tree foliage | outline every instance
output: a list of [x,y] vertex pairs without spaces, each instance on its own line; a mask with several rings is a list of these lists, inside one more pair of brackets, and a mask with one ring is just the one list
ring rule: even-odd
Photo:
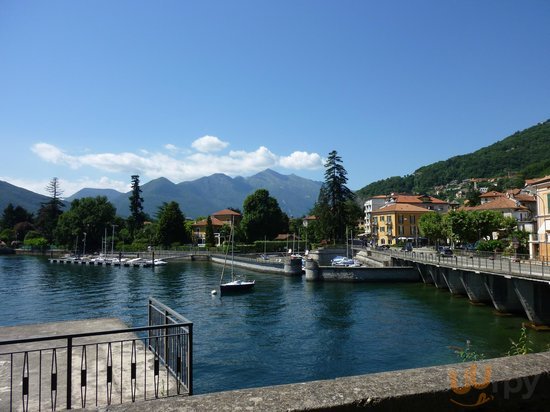
[[108,200],[105,196],[97,196],[78,199],[73,200],[68,211],[64,212],[59,218],[57,226],[54,233],[58,244],[63,245],[69,248],[73,247],[78,238],[78,242],[75,248],[79,250],[83,249],[81,243],[86,236],[86,250],[91,252],[101,250],[103,236],[105,232],[116,220],[116,209]]
[[143,210],[143,204],[144,200],[141,196],[140,180],[138,175],[131,175],[131,196],[129,197],[130,203],[130,215],[128,218],[128,226],[131,236],[133,237],[136,231],[142,228],[146,218],[145,214]]
[[52,243],[54,239],[54,232],[59,218],[63,212],[64,205],[61,199],[62,191],[60,187],[58,178],[54,176],[45,190],[50,194],[50,200],[47,202],[42,204],[38,212],[36,222],[36,226],[48,242],[48,243]]
[[352,203],[355,197],[352,191],[346,186],[347,182],[347,172],[343,166],[341,157],[335,151],[331,151],[325,163],[325,179],[320,191],[318,200],[314,208],[314,213],[318,220],[317,228],[321,237],[325,239],[331,239],[336,241],[345,239],[346,228],[355,226],[357,220],[355,215],[356,209],[353,208]]
[[212,220],[210,216],[207,217],[207,222],[205,230],[206,231],[205,236],[205,242],[207,247],[211,247],[214,246],[215,242],[214,230],[213,229]]
[[288,217],[282,212],[276,199],[270,196],[269,191],[265,189],[259,189],[246,198],[243,204],[243,218],[240,225],[243,234],[247,242],[253,242],[257,240],[262,240],[266,237],[271,240],[280,233],[286,233],[288,229]]
[[3,228],[9,229],[14,227],[17,223],[26,222],[33,222],[33,215],[21,206],[15,206],[11,203],[9,203],[3,212],[2,219],[2,224]]
[[448,230],[443,217],[440,213],[431,212],[421,216],[418,221],[418,225],[421,235],[429,239],[433,243],[437,244],[447,239],[448,235]]
[[160,244],[166,247],[168,247],[174,244],[183,244],[188,240],[185,228],[185,217],[177,202],[173,201],[168,203],[164,203],[159,209],[158,216],[157,239]]

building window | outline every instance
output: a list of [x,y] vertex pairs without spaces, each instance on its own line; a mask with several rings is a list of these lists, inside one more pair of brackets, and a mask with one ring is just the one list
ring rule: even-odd
[[381,222],[385,221],[385,217],[384,216],[380,216],[380,220]]
[[410,217],[410,224],[415,224],[416,222],[416,216],[412,215]]
[[392,222],[392,217],[393,216],[389,215],[387,217],[387,222],[390,223]]
[[403,236],[404,234],[404,229],[402,225],[399,225],[398,228],[398,234],[399,236]]

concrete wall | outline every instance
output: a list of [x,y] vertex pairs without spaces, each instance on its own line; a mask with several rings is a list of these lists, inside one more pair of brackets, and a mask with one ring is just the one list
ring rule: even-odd
[[122,405],[96,409],[92,408],[87,411],[138,412],[229,411],[359,411],[454,411],[480,409],[484,411],[548,411],[550,398],[550,352],[525,355],[487,360],[476,363],[465,363],[396,371],[302,383],[231,391]]

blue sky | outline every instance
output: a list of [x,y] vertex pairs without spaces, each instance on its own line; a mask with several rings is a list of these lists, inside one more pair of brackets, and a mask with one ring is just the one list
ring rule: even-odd
[[42,1],[0,0],[0,179],[42,194],[52,177],[58,177],[66,197],[83,187],[128,189],[131,174],[139,174],[142,184],[162,175],[176,183],[216,173],[249,176],[267,168],[323,181],[323,162],[330,151],[337,150],[348,173],[348,185],[353,191],[382,178],[411,173],[419,166],[471,152],[550,117],[550,2],[546,0],[432,0],[372,1],[368,0],[188,1]]

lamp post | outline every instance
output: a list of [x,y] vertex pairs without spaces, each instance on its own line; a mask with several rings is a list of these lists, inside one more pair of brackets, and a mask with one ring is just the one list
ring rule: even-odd
[[117,228],[117,225],[113,224],[112,225],[112,245],[111,254],[113,258],[114,256],[114,232],[116,226]]

